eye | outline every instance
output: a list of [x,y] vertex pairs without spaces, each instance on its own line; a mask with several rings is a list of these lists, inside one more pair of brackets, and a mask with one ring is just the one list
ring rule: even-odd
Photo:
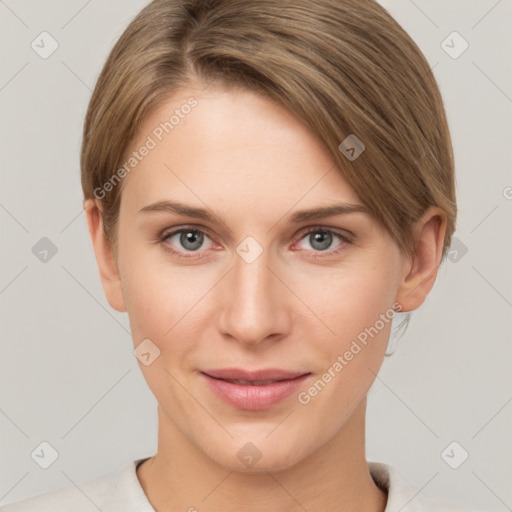
[[[208,237],[204,231],[196,228],[183,228],[164,234],[161,239],[167,249],[180,257],[193,257],[197,258],[202,256],[200,249],[207,249],[212,248],[213,244],[212,240]],[[208,243],[204,246],[205,241],[209,241],[209,245]],[[198,253],[196,254],[186,254],[188,253]]]
[[[302,247],[302,249],[311,250],[315,252],[323,252],[330,255],[339,251],[344,247],[346,243],[350,243],[349,237],[337,231],[330,228],[318,227],[309,228],[309,229],[302,237],[299,242],[306,241],[309,247]],[[341,241],[332,250],[331,248],[337,237]]]
[[[207,234],[203,230],[196,227],[184,227],[168,232],[164,232],[159,238],[165,249],[180,258],[191,258],[198,259],[206,256],[206,250],[214,248],[215,244]],[[323,227],[311,227],[302,236],[297,243],[300,250],[312,251],[314,257],[320,257],[333,255],[344,249],[345,245],[351,243],[350,236],[340,232],[334,229]],[[332,248],[337,237],[339,243]],[[300,245],[306,241],[306,247]]]

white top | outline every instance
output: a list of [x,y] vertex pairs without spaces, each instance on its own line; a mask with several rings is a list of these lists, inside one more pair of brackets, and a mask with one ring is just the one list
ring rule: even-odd
[[[137,459],[117,470],[88,481],[79,485],[80,489],[72,485],[14,503],[6,505],[0,508],[0,512],[99,512],[155,512],[148,500],[141,486],[136,473],[136,466],[147,459]],[[388,498],[385,512],[463,512],[462,510],[443,502],[431,499],[417,490],[410,484],[401,478],[394,468],[386,464],[374,462],[368,462],[369,472],[376,484],[388,493]]]

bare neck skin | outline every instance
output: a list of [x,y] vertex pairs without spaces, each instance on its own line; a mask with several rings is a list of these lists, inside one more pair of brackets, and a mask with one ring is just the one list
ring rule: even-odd
[[138,467],[137,476],[145,493],[156,512],[193,511],[207,512],[220,511],[274,512],[295,511],[384,512],[388,495],[377,487],[369,474],[365,454],[365,428],[366,398],[356,409],[353,414],[337,435],[315,452],[295,465],[283,471],[254,473],[233,472],[214,463],[209,457],[188,441],[159,407],[158,452]]

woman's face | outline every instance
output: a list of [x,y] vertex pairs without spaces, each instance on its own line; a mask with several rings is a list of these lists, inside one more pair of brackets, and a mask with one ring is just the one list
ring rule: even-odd
[[295,118],[280,106],[249,91],[217,89],[203,92],[191,88],[180,93],[151,113],[145,120],[130,151],[137,151],[137,164],[124,179],[118,230],[118,266],[122,289],[117,303],[127,310],[142,372],[159,405],[163,422],[215,462],[231,469],[250,471],[285,469],[308,456],[346,430],[353,414],[364,406],[364,399],[382,363],[391,327],[392,309],[406,262],[389,236],[364,210],[309,218],[306,211],[341,205],[363,206],[321,143]]

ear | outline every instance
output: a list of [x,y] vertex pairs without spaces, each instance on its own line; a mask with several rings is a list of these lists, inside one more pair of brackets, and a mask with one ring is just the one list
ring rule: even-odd
[[85,199],[84,205],[89,231],[93,246],[103,288],[106,297],[111,307],[120,312],[125,312],[126,310],[119,273],[112,248],[104,233],[103,226],[102,211],[95,199]]
[[413,231],[415,243],[415,249],[412,258],[404,262],[403,277],[398,289],[396,300],[402,307],[400,311],[405,312],[414,310],[422,305],[435,282],[441,261],[447,221],[445,212],[436,207],[430,207],[421,218],[414,224]]

